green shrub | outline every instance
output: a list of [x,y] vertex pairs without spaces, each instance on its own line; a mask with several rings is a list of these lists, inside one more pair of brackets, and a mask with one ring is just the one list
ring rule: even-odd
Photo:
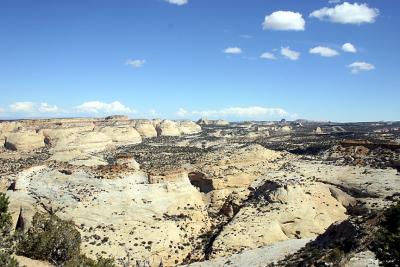
[[8,254],[6,253],[0,252],[0,266],[3,267],[18,267],[20,266],[16,259],[12,257]]
[[106,259],[101,257],[96,260],[91,259],[83,255],[78,255],[67,262],[64,267],[114,267],[116,266],[113,259]]
[[33,259],[45,260],[59,264],[63,264],[80,253],[81,236],[78,230],[76,230],[74,225],[72,222],[64,221],[54,215],[36,213],[33,218],[32,225],[20,242],[17,247],[17,253]]
[[12,250],[13,244],[13,239],[11,235],[12,221],[12,217],[9,211],[9,200],[5,193],[0,193],[0,267],[19,267],[17,260],[10,255]]
[[101,258],[94,260],[80,254],[81,235],[72,222],[62,220],[54,215],[36,213],[33,218],[32,225],[19,243],[17,249],[17,253],[25,256],[29,258],[49,261],[65,267],[115,267],[114,260],[110,259]]
[[4,237],[9,235],[11,230],[12,224],[12,219],[11,215],[8,210],[9,200],[5,193],[0,193],[0,233],[1,237]]
[[394,206],[385,211],[385,219],[384,219],[372,245],[372,249],[376,254],[378,259],[382,262],[384,266],[400,266],[400,205],[400,201]]

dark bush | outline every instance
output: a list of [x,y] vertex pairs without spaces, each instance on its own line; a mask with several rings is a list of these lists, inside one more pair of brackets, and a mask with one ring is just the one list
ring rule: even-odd
[[114,267],[116,266],[113,259],[106,259],[101,257],[96,260],[91,259],[83,255],[78,255],[67,262],[64,267]]
[[5,193],[0,193],[0,267],[18,267],[19,265],[16,259],[10,256],[12,252],[13,242],[12,235],[11,237],[12,219],[11,215],[8,209],[9,204],[9,200]]
[[18,267],[20,266],[16,259],[12,257],[7,253],[0,252],[0,266],[3,267]]
[[382,262],[384,266],[400,266],[400,205],[400,201],[394,206],[390,207],[389,209],[385,211],[385,218],[382,223],[380,229],[376,235],[375,240],[372,245],[372,249],[376,254],[378,259]]
[[11,230],[12,224],[12,219],[11,215],[8,210],[9,200],[5,193],[0,193],[0,233],[1,237],[3,237],[9,235]]
[[33,218],[32,225],[28,231],[24,236],[18,245],[17,249],[17,253],[33,259],[46,260],[58,264],[62,264],[75,257],[80,254],[81,237],[79,231],[75,229],[74,223],[68,221],[64,221],[54,215],[36,213]]

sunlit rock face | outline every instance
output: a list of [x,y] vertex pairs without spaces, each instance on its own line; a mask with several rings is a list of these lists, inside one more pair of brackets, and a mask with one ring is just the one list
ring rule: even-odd
[[181,134],[181,132],[177,123],[170,120],[163,120],[157,124],[156,128],[158,136],[180,136]]
[[40,134],[35,131],[29,130],[20,130],[22,131],[13,132],[9,134],[6,138],[5,145],[6,148],[11,150],[26,151],[41,148],[45,146],[44,137],[44,136]]
[[135,128],[143,138],[150,138],[157,137],[157,132],[155,127],[151,121],[145,120],[137,120],[135,124]]

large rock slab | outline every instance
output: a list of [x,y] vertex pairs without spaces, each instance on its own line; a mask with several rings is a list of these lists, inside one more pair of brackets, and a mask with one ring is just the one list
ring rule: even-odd
[[158,136],[180,136],[181,134],[178,124],[170,120],[164,120],[157,124],[156,128]]
[[104,133],[106,135],[117,145],[125,145],[138,144],[142,142],[142,140],[141,136],[135,128],[131,127],[118,127],[106,126],[108,127],[103,127],[98,130],[100,133]]
[[185,135],[188,134],[193,134],[200,133],[202,130],[200,126],[194,122],[192,121],[180,121],[182,122],[178,122],[180,132]]
[[249,146],[238,147],[234,147],[226,149],[217,150],[206,155],[195,164],[195,169],[200,173],[204,174],[204,179],[211,180],[213,189],[214,190],[229,188],[234,188],[247,187],[253,183],[255,179],[263,175],[272,169],[278,168],[281,164],[277,164],[277,160],[283,157],[283,153],[267,149],[259,145],[247,145]]
[[[190,183],[187,177],[181,177],[174,182],[154,184],[146,184],[142,182],[146,175],[141,172],[135,172],[118,179],[98,179],[91,173],[81,168],[74,169],[69,175],[50,168],[43,167],[26,173],[16,178],[17,190],[8,192],[10,199],[12,212],[18,212],[21,206],[24,210],[39,209],[44,206],[56,212],[56,215],[65,220],[73,220],[82,234],[82,251],[90,257],[98,255],[105,257],[110,256],[120,259],[126,257],[129,250],[131,259],[144,260],[150,259],[157,267],[161,260],[166,266],[175,266],[183,261],[197,246],[196,240],[209,229],[210,225],[202,195]],[[25,219],[29,221],[33,213],[28,213]]]
[[143,138],[150,138],[157,137],[157,132],[155,127],[151,121],[145,120],[140,120],[135,123],[135,128]]
[[44,136],[40,134],[39,134],[35,131],[17,131],[19,132],[10,133],[6,139],[5,143],[5,147],[10,150],[27,151],[28,151],[44,147],[45,145],[44,140]]
[[225,226],[214,242],[212,256],[225,256],[230,254],[239,252],[245,249],[252,249],[263,246],[286,240],[298,238],[312,238],[322,233],[333,223],[347,218],[346,212],[346,208],[342,206],[340,202],[332,196],[329,186],[320,183],[304,184],[295,179],[293,180],[288,179],[286,181],[274,182],[269,181],[257,189],[253,196],[256,201],[244,207],[240,210],[229,224]]

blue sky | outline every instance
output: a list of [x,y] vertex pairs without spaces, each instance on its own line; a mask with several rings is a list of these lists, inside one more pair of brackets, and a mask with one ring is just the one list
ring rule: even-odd
[[[2,0],[0,4],[0,118],[94,116],[125,113],[133,118],[142,117],[185,118],[196,119],[203,116],[233,120],[272,120],[281,118],[344,121],[400,120],[399,25],[400,2],[391,0],[352,1],[306,0],[169,0],[130,0],[113,1],[101,0],[36,1]],[[349,42],[356,51],[344,51],[342,45]],[[272,59],[260,58],[264,52]]]

